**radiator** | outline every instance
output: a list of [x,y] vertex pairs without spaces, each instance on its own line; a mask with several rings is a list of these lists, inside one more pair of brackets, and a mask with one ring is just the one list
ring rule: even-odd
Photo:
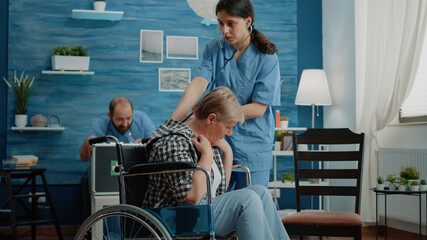
[[[420,179],[427,179],[427,149],[415,148],[379,148],[379,175],[385,178],[390,174],[395,174],[398,176],[402,167],[408,165],[416,167],[420,174]],[[400,195],[388,195],[387,200],[387,217],[409,222],[418,223],[419,219],[419,200],[418,196]],[[384,216],[384,196],[379,196],[379,214]],[[422,221],[425,222],[426,200],[423,196],[421,205],[422,209]]]

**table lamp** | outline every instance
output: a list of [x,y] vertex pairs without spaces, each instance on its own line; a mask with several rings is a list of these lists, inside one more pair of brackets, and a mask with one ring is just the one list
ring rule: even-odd
[[330,93],[326,76],[325,71],[321,69],[305,69],[302,73],[295,101],[295,105],[303,105],[312,106],[312,128],[314,128],[315,119],[314,116],[315,106],[333,105],[332,104]]
[[217,20],[215,12],[216,6],[219,0],[187,0],[187,2],[191,9],[199,16],[203,18],[216,21]]

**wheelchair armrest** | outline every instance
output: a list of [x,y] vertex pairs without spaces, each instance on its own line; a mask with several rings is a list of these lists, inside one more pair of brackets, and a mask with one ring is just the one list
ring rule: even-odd
[[152,174],[156,174],[165,172],[176,172],[184,170],[192,170],[196,169],[196,165],[192,163],[180,162],[176,162],[178,163],[150,163],[138,164],[131,167],[130,167],[125,175],[132,175],[136,174],[141,175]]
[[138,164],[133,166],[128,169],[128,171],[123,173],[122,177],[126,177],[140,175],[150,175],[166,173],[180,172],[201,170],[206,176],[207,196],[207,201],[210,205],[212,201],[211,190],[211,183],[210,172],[205,168],[197,165],[193,163],[179,162],[175,163],[148,163]]
[[238,162],[233,161],[232,169],[237,168],[242,168],[246,173],[246,180],[247,186],[250,186],[251,184],[251,177],[249,168],[247,166],[240,164],[236,163]]

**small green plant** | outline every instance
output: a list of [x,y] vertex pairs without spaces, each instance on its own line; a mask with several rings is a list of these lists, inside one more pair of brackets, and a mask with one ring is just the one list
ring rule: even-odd
[[405,178],[400,177],[398,180],[400,185],[407,185],[409,180]]
[[387,182],[388,180],[388,182],[393,184],[396,183],[397,178],[395,174],[389,174],[386,179]]
[[84,46],[75,46],[72,48],[69,46],[58,46],[52,49],[54,55],[67,56],[88,56],[87,50],[86,50]]
[[281,116],[280,119],[282,121],[288,121],[289,119],[289,117],[287,116]]
[[421,179],[420,181],[420,185],[427,185],[427,183],[425,179]]
[[384,179],[380,176],[378,177],[377,178],[377,183],[380,184],[384,184]]
[[3,79],[9,88],[13,88],[15,89],[16,97],[16,114],[26,114],[27,112],[27,106],[28,102],[33,90],[32,86],[35,78],[33,75],[32,79],[28,74],[24,76],[25,70],[23,70],[19,78],[17,78],[15,70],[14,75],[13,82],[12,80],[8,81],[7,79],[3,77]]
[[418,186],[419,185],[418,181],[411,181],[410,184],[412,186]]
[[283,183],[287,181],[292,182],[294,181],[294,175],[290,172],[286,172],[286,173],[282,175],[281,179]]
[[281,141],[281,137],[283,133],[286,133],[286,130],[276,130],[275,133],[275,140],[277,141]]
[[400,177],[407,179],[419,179],[419,174],[420,174],[416,169],[415,167],[411,166],[407,166],[406,168],[402,167],[402,170],[400,172]]

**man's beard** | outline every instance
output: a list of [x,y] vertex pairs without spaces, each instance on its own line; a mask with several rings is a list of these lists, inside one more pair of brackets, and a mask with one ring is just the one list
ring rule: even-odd
[[129,129],[130,127],[130,125],[128,125],[125,127],[120,126],[122,125],[118,126],[118,127],[113,124],[117,131],[122,134],[126,133]]

